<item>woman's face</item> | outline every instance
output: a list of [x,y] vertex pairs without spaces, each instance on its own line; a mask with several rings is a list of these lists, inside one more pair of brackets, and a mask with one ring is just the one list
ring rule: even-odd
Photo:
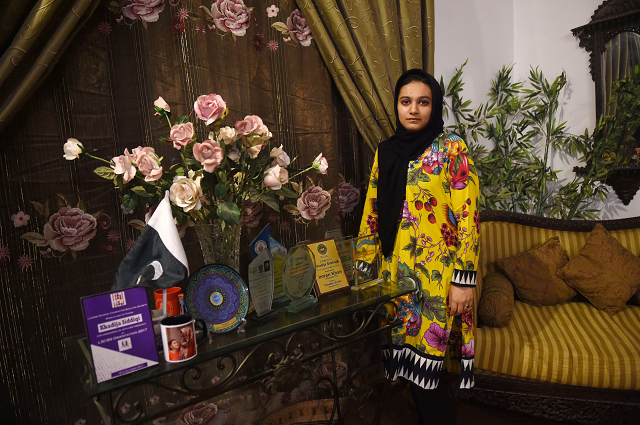
[[397,107],[399,120],[406,130],[413,132],[418,131],[425,127],[428,123],[430,119],[432,108],[432,92],[430,87],[424,83],[415,81],[407,84],[402,87],[399,94]]

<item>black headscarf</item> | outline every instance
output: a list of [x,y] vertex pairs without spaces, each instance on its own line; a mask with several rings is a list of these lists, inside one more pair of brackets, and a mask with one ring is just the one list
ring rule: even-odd
[[[444,123],[442,117],[443,96],[439,85],[433,76],[420,69],[411,69],[402,74],[396,85],[394,95],[394,108],[396,116],[396,130],[395,135],[379,144],[378,151],[378,164],[379,168],[378,185],[378,232],[382,247],[382,253],[386,257],[392,252],[398,228],[398,220],[405,198],[408,167],[409,162],[418,158],[443,130]],[[411,132],[404,128],[399,119],[397,106],[399,94],[402,87],[412,81],[416,81],[415,76],[420,76],[429,81],[429,85],[432,92],[432,108],[430,120],[426,126],[419,131]]]

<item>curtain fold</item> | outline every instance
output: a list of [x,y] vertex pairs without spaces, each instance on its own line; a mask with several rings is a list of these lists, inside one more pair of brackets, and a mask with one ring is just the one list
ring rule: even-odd
[[[91,15],[101,0],[37,0],[33,6],[29,14],[20,27],[8,48],[3,53],[0,59],[0,116],[0,133],[8,123],[51,71],[70,42],[84,23]],[[16,21],[24,10],[26,1],[21,5],[11,1],[3,12],[3,23],[5,12],[8,18],[0,33],[0,42],[5,41],[10,37]]]
[[395,121],[392,90],[397,79],[406,69],[421,68],[433,73],[434,0],[418,1],[388,0],[371,1],[365,0],[341,0],[329,1],[297,0],[298,5],[310,28],[321,55],[367,146],[373,151],[378,143],[394,134]]

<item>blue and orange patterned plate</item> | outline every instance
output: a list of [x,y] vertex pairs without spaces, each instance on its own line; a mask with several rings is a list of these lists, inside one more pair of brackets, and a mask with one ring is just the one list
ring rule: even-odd
[[218,264],[210,264],[199,269],[190,276],[185,293],[187,311],[195,318],[199,318],[205,321],[210,332],[215,333],[225,333],[239,326],[248,312],[249,304],[248,287],[236,271],[229,267]]

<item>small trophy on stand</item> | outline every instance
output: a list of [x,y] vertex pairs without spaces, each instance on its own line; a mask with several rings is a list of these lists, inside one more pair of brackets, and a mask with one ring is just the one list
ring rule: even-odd
[[313,289],[316,276],[315,265],[315,260],[309,249],[306,245],[297,245],[290,249],[285,259],[282,271],[282,280],[285,294],[291,299],[291,303],[284,310],[291,313],[296,313],[317,303],[317,298],[310,294]]
[[373,234],[357,237],[352,239],[353,258],[355,263],[354,268],[354,283],[351,290],[360,290],[378,284],[384,280],[380,277],[381,257],[379,249],[378,236]]

